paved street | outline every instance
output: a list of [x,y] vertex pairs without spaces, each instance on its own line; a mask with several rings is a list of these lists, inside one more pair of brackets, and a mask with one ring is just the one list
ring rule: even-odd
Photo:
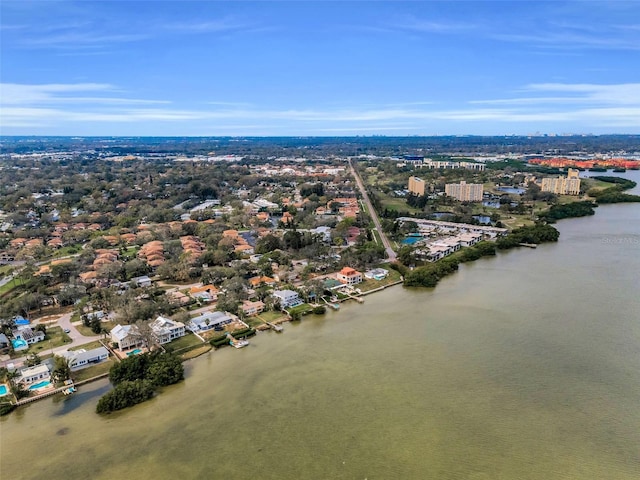
[[397,258],[397,256],[382,228],[378,215],[371,202],[361,179],[352,164],[352,160],[349,158],[349,167],[368,209],[370,215],[379,234],[388,256],[388,261],[395,262]]

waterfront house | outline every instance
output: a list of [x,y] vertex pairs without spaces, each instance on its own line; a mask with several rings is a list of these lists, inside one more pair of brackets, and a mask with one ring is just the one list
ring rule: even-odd
[[150,325],[154,335],[159,344],[165,344],[170,342],[185,335],[185,325],[182,323],[159,315]]
[[231,323],[233,319],[228,313],[216,311],[217,312],[206,312],[192,319],[187,326],[194,333],[206,331]]
[[261,301],[251,301],[245,300],[240,308],[245,315],[250,316],[256,315],[264,311],[265,304]]
[[275,290],[272,295],[279,302],[281,309],[292,307],[294,307],[303,303],[299,296],[297,292],[290,290]]
[[381,280],[387,277],[389,272],[385,269],[381,268],[375,268],[364,273],[365,278],[370,279]]
[[110,333],[112,341],[118,345],[118,350],[122,352],[128,349],[144,346],[144,341],[137,328],[135,325],[118,325],[112,329]]
[[106,360],[109,356],[109,352],[104,346],[89,350],[81,349],[79,350],[62,352],[62,356],[66,359],[71,370],[76,370],[88,367]]
[[337,279],[342,283],[348,285],[355,285],[360,283],[363,281],[363,277],[362,273],[350,267],[345,267],[337,273]]
[[44,364],[34,366],[25,368],[20,371],[20,376],[18,379],[18,383],[21,383],[25,385],[30,385],[42,381],[50,381],[50,372],[48,367]]

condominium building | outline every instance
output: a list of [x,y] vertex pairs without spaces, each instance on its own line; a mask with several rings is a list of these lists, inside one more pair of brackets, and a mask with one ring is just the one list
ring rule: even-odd
[[408,190],[412,193],[419,196],[423,196],[425,193],[425,181],[418,177],[410,176],[408,183]]
[[578,195],[580,191],[580,185],[581,181],[579,177],[579,170],[570,168],[566,177],[555,177],[543,178],[541,184],[541,191],[564,195]]
[[483,184],[468,184],[464,181],[462,181],[458,184],[445,184],[445,192],[447,196],[453,197],[460,201],[475,202],[482,201],[483,193]]

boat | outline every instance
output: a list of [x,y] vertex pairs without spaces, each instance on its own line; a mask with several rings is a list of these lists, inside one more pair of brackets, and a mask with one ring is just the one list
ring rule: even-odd
[[65,395],[69,395],[76,392],[78,390],[74,387],[72,386],[62,391],[63,394]]
[[249,342],[246,340],[236,340],[233,344],[234,347],[238,349],[249,345]]

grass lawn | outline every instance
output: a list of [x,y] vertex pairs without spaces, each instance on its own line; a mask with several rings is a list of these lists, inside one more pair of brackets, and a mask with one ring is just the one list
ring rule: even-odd
[[72,255],[78,253],[82,250],[81,245],[77,244],[79,245],[71,245],[63,247],[56,251],[53,255],[53,257],[57,258]]
[[93,341],[86,344],[75,346],[68,349],[71,351],[78,350],[82,349],[89,350],[97,348],[102,346],[101,342],[97,340]]
[[110,368],[117,362],[113,357],[111,357],[105,361],[90,367],[71,372],[71,378],[76,382],[84,380],[109,372]]
[[8,275],[14,268],[14,266],[10,265],[1,265],[0,268],[0,277]]
[[375,192],[377,193],[379,199],[382,204],[383,209],[388,208],[389,210],[402,211],[404,212],[407,211],[411,213],[415,213],[419,212],[419,210],[407,204],[405,198],[393,197],[387,195],[379,191]]
[[[354,287],[359,289],[363,292],[365,292],[395,283],[401,279],[401,274],[397,271],[389,268],[385,268],[389,272],[386,278],[378,281],[374,279],[368,279],[359,284]],[[381,267],[384,268],[384,266]]]
[[[88,327],[81,323],[82,324],[74,325],[77,330],[84,336],[96,336],[97,334],[92,331],[90,327]],[[117,324],[111,321],[101,322],[102,328],[110,332]]]
[[14,278],[14,279],[7,283],[1,286],[0,287],[0,297],[1,297],[8,294],[13,290],[18,287],[22,286],[23,282],[20,278]]
[[255,328],[266,323],[258,316],[254,316],[244,319],[244,322],[250,326],[250,327]]
[[285,316],[282,312],[276,311],[267,311],[259,314],[259,318],[266,323],[267,322],[272,322],[280,319]]
[[167,350],[174,351],[200,344],[204,343],[197,336],[192,333],[189,333],[184,336],[177,339],[169,343],[164,345]]
[[183,361],[186,360],[197,357],[201,355],[210,351],[213,347],[209,344],[203,344],[202,346],[191,350],[180,355]]
[[43,354],[50,353],[51,349],[54,348],[59,347],[72,342],[71,338],[66,333],[65,334],[60,326],[47,328],[45,340],[31,345],[28,350],[17,352],[12,352],[10,357],[15,358],[25,356],[34,353],[36,353],[42,357]]
[[303,314],[308,311],[312,311],[313,307],[307,303],[303,303],[303,304],[287,309],[288,312],[293,315],[293,314],[298,313]]

